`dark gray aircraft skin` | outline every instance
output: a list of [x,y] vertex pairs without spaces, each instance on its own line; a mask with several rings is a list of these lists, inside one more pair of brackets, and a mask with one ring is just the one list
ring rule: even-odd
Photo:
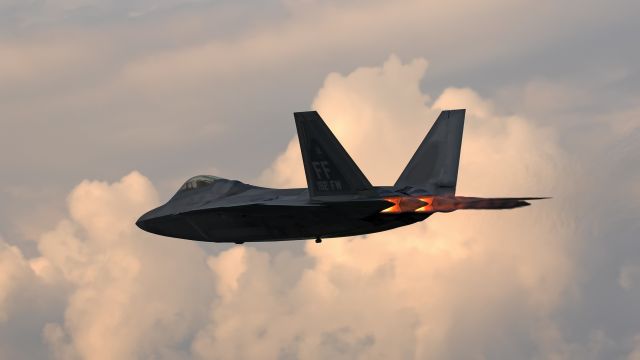
[[238,181],[203,175],[190,178],[167,203],[142,215],[136,223],[143,230],[160,235],[199,241],[236,243],[291,240],[332,238],[380,232],[424,220],[436,212],[449,212],[460,209],[508,209],[530,205],[527,201],[541,198],[479,198],[455,196],[465,110],[450,110],[442,112],[397,181],[393,186],[372,186],[320,117],[316,111],[294,113],[308,188],[274,189],[255,186]]

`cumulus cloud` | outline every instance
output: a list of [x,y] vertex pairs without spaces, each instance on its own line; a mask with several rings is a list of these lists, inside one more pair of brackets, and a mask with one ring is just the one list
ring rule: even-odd
[[[30,258],[10,243],[0,241],[0,336],[16,318],[36,317],[33,330],[44,342],[49,356],[60,358],[171,358],[192,357],[208,359],[263,358],[368,358],[598,358],[620,344],[599,327],[589,328],[586,342],[576,341],[566,334],[557,314],[577,295],[575,287],[581,276],[574,252],[580,231],[573,213],[566,213],[568,197],[538,202],[534,206],[511,211],[473,211],[438,214],[424,222],[384,233],[305,244],[303,254],[284,247],[269,253],[245,244],[208,256],[194,243],[144,234],[132,225],[138,215],[159,203],[156,191],[149,180],[136,171],[115,182],[84,181],[73,190],[67,200],[68,217],[37,238],[38,254]],[[524,117],[501,114],[493,102],[469,88],[451,87],[434,96],[422,92],[420,85],[429,64],[422,58],[404,63],[395,55],[379,66],[361,67],[348,74],[330,73],[312,103],[375,185],[392,184],[440,111],[449,108],[468,108],[457,192],[464,195],[501,196],[571,194],[575,174],[553,128],[537,124]],[[295,137],[262,175],[261,181],[277,186],[304,186],[304,174]],[[635,285],[633,266],[621,270],[619,284],[630,288]],[[19,353],[21,344],[9,344],[0,337],[0,355]],[[24,300],[33,296],[56,304],[50,308]],[[632,343],[624,351],[634,357]]]
[[28,263],[19,248],[9,245],[0,236],[0,323],[6,321],[10,311],[11,297],[16,292],[16,288],[29,282],[33,281],[33,272],[30,268]]
[[[211,309],[211,326],[199,335],[196,350],[201,356],[215,350],[229,358],[252,358],[256,356],[306,358],[360,358],[489,357],[548,356],[566,350],[554,324],[552,313],[567,290],[572,274],[572,261],[566,250],[575,237],[571,230],[560,226],[555,220],[562,217],[556,204],[548,202],[512,212],[460,213],[435,216],[424,223],[386,233],[323,242],[321,246],[309,242],[304,250],[314,261],[286,286],[266,286],[290,270],[278,271],[280,259],[271,259],[250,249],[242,250],[243,274],[234,281],[234,293]],[[313,104],[373,182],[379,184],[392,184],[441,108],[469,108],[462,155],[459,192],[470,195],[550,194],[564,187],[562,165],[565,160],[551,129],[539,127],[522,118],[501,116],[493,112],[491,103],[469,89],[449,88],[434,101],[418,87],[428,65],[421,58],[404,64],[394,55],[380,67],[360,68],[345,76],[338,74],[329,75]],[[287,149],[262,176],[278,186],[299,186],[305,183],[296,139],[292,139]],[[239,313],[253,314],[243,328],[232,331],[226,326]],[[214,263],[221,264],[228,255],[224,253]],[[260,299],[259,304],[247,298]]]
[[[378,64],[393,50],[405,57],[427,56],[436,68],[429,79],[437,90],[447,84],[468,84],[485,95],[506,84],[519,84],[533,76],[547,76],[555,80],[558,75],[591,78],[595,69],[608,68],[613,62],[633,76],[637,49],[626,45],[633,41],[636,3],[616,6],[594,0],[581,5],[579,11],[566,11],[549,3],[496,0],[482,2],[368,1],[296,1],[248,3],[178,0],[109,2],[90,0],[48,1],[11,1],[0,4],[0,106],[3,110],[0,149],[0,165],[4,170],[3,187],[23,187],[31,193],[45,191],[48,195],[37,200],[0,193],[0,202],[10,204],[0,210],[0,224],[7,236],[33,238],[30,232],[15,228],[14,223],[31,220],[34,204],[54,208],[71,186],[86,177],[108,179],[136,168],[155,178],[163,193],[162,183],[175,173],[191,173],[202,169],[201,153],[222,154],[241,137],[244,143],[231,157],[216,157],[216,165],[233,177],[253,178],[269,163],[291,130],[290,111],[304,108],[328,71],[347,71],[363,64]],[[617,28],[625,29],[623,36],[591,46],[595,23],[607,34]],[[2,16],[14,13],[30,24],[22,26]],[[628,88],[625,84],[613,83],[614,96]],[[53,12],[54,21],[39,21]],[[141,15],[135,19],[124,19],[126,14]],[[597,86],[586,92],[599,92]],[[616,103],[626,101],[621,95]]]
[[144,357],[177,358],[188,355],[188,348],[183,345],[200,325],[202,313],[207,309],[215,290],[208,285],[212,280],[206,262],[205,254],[195,244],[143,235],[133,224],[139,215],[158,203],[157,194],[149,181],[136,171],[111,184],[95,181],[84,181],[73,190],[68,198],[69,218],[61,221],[56,228],[42,235],[38,241],[39,257],[26,261],[17,248],[3,244],[2,253],[2,310],[11,305],[11,298],[29,290],[16,289],[17,285],[37,287],[47,283],[66,290],[64,306],[57,317],[63,316],[63,321],[42,323],[40,331],[52,354],[59,358],[128,359]]

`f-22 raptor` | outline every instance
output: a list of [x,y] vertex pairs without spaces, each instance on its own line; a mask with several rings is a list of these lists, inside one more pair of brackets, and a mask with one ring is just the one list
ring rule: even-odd
[[448,110],[441,113],[400,176],[393,186],[373,186],[358,167],[316,111],[294,113],[308,188],[276,189],[254,186],[237,181],[206,175],[196,176],[188,180],[167,203],[142,215],[136,223],[143,230],[160,235],[192,240],[221,243],[230,242],[236,243],[312,239],[319,243],[324,238],[344,237],[379,232],[419,222],[438,212],[450,212],[461,209],[510,209],[530,205],[529,201],[543,198],[488,198],[455,196],[462,139],[465,110]]

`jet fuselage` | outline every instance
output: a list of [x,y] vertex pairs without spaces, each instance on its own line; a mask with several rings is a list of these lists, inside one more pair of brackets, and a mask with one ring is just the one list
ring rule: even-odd
[[359,235],[383,231],[421,221],[437,212],[449,212],[461,209],[509,209],[529,205],[526,201],[538,198],[483,198],[455,196],[465,110],[447,110],[442,112],[393,186],[373,186],[315,111],[294,113],[308,188],[272,189],[249,185],[238,181],[203,175],[190,178],[167,203],[144,214],[136,223],[142,229],[155,234],[199,241],[240,243],[247,242],[313,239]]
[[[259,241],[294,240],[339,237],[373,233],[411,224],[426,219],[431,213],[382,213],[394,203],[384,200],[384,197],[407,196],[393,191],[391,187],[375,187],[374,191],[377,196],[364,198],[348,196],[328,202],[311,202],[307,188],[281,189],[272,189],[257,187],[226,179],[217,179],[212,185],[180,192],[164,205],[150,211],[142,216],[136,224],[146,231],[161,235],[200,241],[217,242],[233,242],[237,243]],[[233,189],[235,194],[228,196],[215,191],[220,187]]]

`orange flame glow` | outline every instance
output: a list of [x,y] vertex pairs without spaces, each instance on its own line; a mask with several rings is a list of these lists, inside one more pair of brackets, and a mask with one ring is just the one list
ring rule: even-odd
[[393,202],[391,203],[395,204],[381,211],[383,213],[399,213],[401,212],[400,203],[400,197],[389,197],[383,199],[389,202]]
[[510,209],[530,205],[526,200],[537,200],[543,198],[482,198],[444,195],[442,196],[422,196],[418,197],[406,196],[388,197],[383,199],[394,204],[380,212],[385,213],[393,214],[414,212],[421,213],[450,212],[461,209]]
[[384,200],[388,201],[395,204],[381,211],[383,213],[399,213],[414,212],[418,209],[426,206],[425,202],[420,199],[416,197],[406,196],[401,197],[392,197],[384,198]]
[[434,202],[434,198],[432,197],[420,197],[419,200],[425,203],[425,205],[415,210],[415,212],[433,212],[434,210],[434,205],[433,207]]

